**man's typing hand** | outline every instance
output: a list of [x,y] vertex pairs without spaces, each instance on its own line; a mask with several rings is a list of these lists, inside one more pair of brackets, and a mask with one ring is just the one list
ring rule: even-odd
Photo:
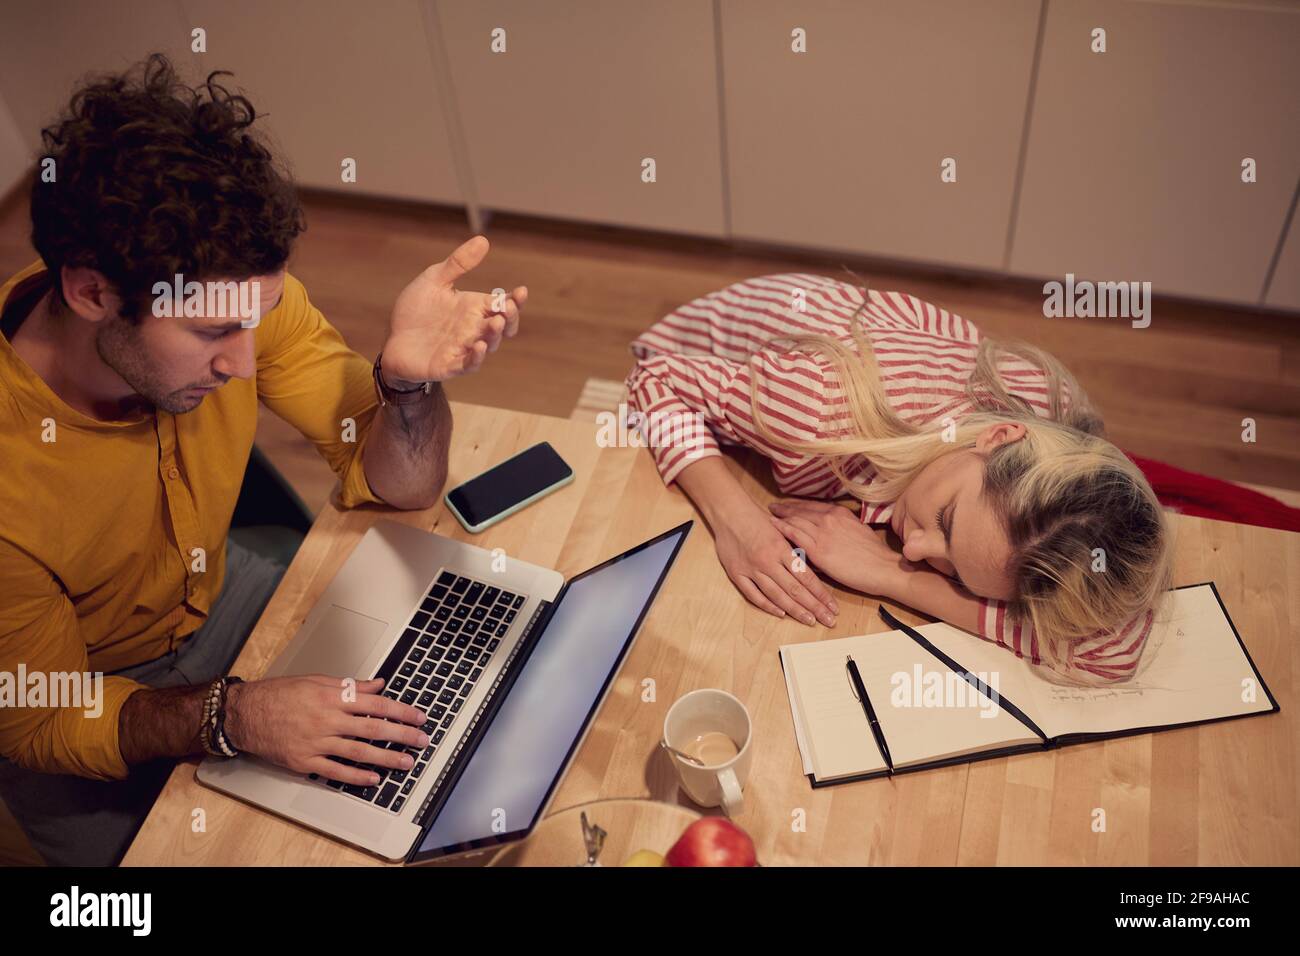
[[382,749],[364,741],[396,741],[412,748],[424,748],[429,738],[419,729],[428,718],[421,710],[380,695],[384,682],[379,679],[354,683],[322,675],[275,678],[232,685],[227,692],[226,737],[237,750],[249,752],[297,773],[315,773],[325,778],[365,786],[379,782],[376,774],[361,767],[350,767],[329,758],[342,757],[363,765],[410,770],[412,757],[401,750]]

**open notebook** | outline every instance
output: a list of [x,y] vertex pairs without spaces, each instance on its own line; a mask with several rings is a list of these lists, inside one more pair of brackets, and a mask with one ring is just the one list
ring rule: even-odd
[[[1212,582],[1169,591],[1148,642],[1156,655],[1134,681],[1102,688],[1067,687],[1045,680],[1037,669],[1005,649],[941,622],[910,629],[881,609],[881,617],[898,629],[884,633],[784,646],[780,651],[802,763],[814,787],[1090,741],[1273,712],[1280,709],[1248,654]],[[856,665],[879,727],[879,742],[850,680],[846,665],[850,655]]]

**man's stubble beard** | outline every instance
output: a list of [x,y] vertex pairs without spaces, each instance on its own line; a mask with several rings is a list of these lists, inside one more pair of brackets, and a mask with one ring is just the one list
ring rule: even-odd
[[140,341],[139,327],[118,316],[105,324],[96,332],[95,343],[98,356],[133,389],[141,399],[170,414],[182,414],[191,411],[201,403],[202,397],[186,401],[181,396],[183,391],[165,391],[154,370],[145,357],[145,351]]

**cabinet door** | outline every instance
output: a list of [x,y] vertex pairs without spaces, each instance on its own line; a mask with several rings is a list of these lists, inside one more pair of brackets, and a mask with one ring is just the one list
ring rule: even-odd
[[[1300,11],[1182,3],[1050,3],[1010,266],[1018,274],[1058,277],[1068,272],[1100,281],[1152,281],[1153,291],[1244,303],[1258,303],[1300,167]],[[1090,52],[1092,29],[1105,28],[1107,52]],[[1258,182],[1242,183],[1242,160],[1256,160]]]
[[0,94],[0,197],[5,196],[11,188],[16,185],[31,166],[32,154],[24,137],[16,124],[3,96]]
[[1284,238],[1280,254],[1266,298],[1266,303],[1274,307],[1300,310],[1300,223],[1294,215],[1289,226],[1288,233]]
[[[364,3],[347,0],[181,0],[188,21],[207,30],[207,53],[198,57],[205,69],[230,69],[259,111],[267,113],[265,123],[301,184],[360,193],[459,204],[463,201],[448,140],[424,18],[416,0]],[[341,163],[347,158],[356,160],[356,183],[343,183]]]
[[[595,0],[538,3],[533,0],[486,0],[472,3],[443,1],[436,4],[478,202],[488,208],[718,237],[724,233],[713,5],[702,0],[657,0],[653,3]],[[642,181],[644,159],[654,159],[655,182]],[[504,31],[505,53],[492,51],[493,30]]]
[[134,0],[129,5],[101,0],[5,0],[0,5],[0,88],[24,142],[33,153],[40,147],[40,131],[65,108],[80,78],[89,73],[120,71],[156,51],[168,54],[184,76],[190,74],[194,64],[189,51],[189,29],[173,0]]
[[[722,0],[728,163],[733,235],[741,238],[988,269],[1002,267],[1029,86],[1040,6],[1038,0],[999,0],[975,4],[958,0],[825,0],[796,4],[773,0]],[[947,157],[956,161],[956,182],[941,181],[941,165]],[[792,30],[806,32],[807,53],[792,52]]]

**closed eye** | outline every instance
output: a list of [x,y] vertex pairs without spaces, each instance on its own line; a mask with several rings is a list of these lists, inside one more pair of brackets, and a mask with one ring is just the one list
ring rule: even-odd
[[[936,515],[936,523],[943,535],[950,556],[951,554],[951,505],[939,510]],[[969,590],[954,566],[952,577],[961,587]]]
[[947,520],[946,508],[941,508],[936,515],[936,524],[943,535],[947,546],[951,548],[951,532]]

